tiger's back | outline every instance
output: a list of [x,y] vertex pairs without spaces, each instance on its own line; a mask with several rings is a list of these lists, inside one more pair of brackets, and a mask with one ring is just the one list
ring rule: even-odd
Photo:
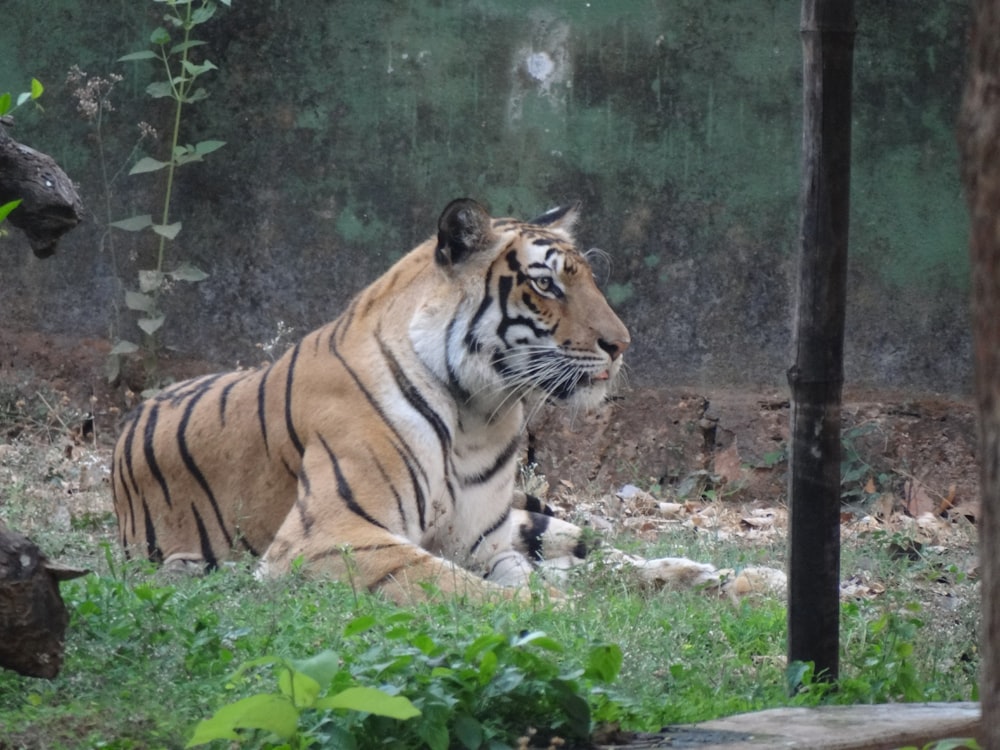
[[343,577],[349,566],[352,580],[402,599],[414,592],[414,583],[432,581],[441,588],[483,591],[494,583],[522,584],[532,567],[527,557],[548,525],[512,509],[514,464],[523,425],[523,398],[547,398],[588,407],[601,401],[618,369],[629,335],[597,289],[588,265],[571,240],[572,210],[550,212],[535,223],[490,218],[477,203],[455,200],[440,217],[437,236],[418,246],[357,297],[339,318],[306,336],[273,364],[256,370],[206,376],[176,384],[144,403],[131,416],[114,450],[112,480],[121,539],[126,548],[165,563],[190,562],[211,567],[239,553],[261,556],[261,571],[279,575],[300,558],[308,572]]

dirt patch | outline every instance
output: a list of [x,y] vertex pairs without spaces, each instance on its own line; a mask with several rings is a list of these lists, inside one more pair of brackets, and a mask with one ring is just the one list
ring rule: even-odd
[[[532,420],[527,455],[555,493],[592,495],[616,491],[629,484],[685,502],[725,499],[760,507],[783,507],[786,493],[789,406],[786,395],[776,389],[634,388],[592,415],[574,415],[549,407]],[[858,514],[900,512],[916,519],[927,512],[938,516],[959,513],[974,520],[978,506],[975,415],[971,400],[913,393],[853,393],[847,390],[843,412],[845,512]],[[103,370],[110,347],[108,341],[0,329],[0,410],[18,408],[22,414],[27,401],[37,427],[58,434],[87,435],[94,446],[112,446],[121,415],[137,402],[138,382],[108,383]],[[161,362],[162,372],[179,379],[220,369],[216,364],[167,356]]]
[[[142,386],[141,367],[136,361],[123,368],[123,375],[114,382],[109,382],[106,371],[111,345],[107,340],[34,332],[16,331],[0,328],[0,418],[6,403],[9,409],[19,398],[27,402],[40,399],[40,413],[31,414],[34,420],[48,421],[55,429],[84,430],[84,422],[92,423],[86,429],[93,429],[102,443],[113,444],[119,420],[124,413],[138,402]],[[219,365],[168,354],[161,356],[160,366],[165,376],[178,380],[221,369]]]
[[[694,494],[761,504],[784,504],[786,493],[789,402],[776,390],[662,388],[635,390],[595,414],[574,417],[556,409],[548,409],[533,421],[530,457],[553,486],[592,487],[605,491],[630,483],[644,487],[669,488],[684,501]],[[914,517],[926,512],[943,513],[957,508],[974,517],[978,501],[975,412],[971,400],[918,394],[847,392],[843,410],[843,472],[845,499],[851,507],[891,503]]]

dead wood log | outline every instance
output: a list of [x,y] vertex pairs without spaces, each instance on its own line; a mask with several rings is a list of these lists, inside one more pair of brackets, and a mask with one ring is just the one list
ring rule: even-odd
[[53,678],[58,674],[63,662],[64,638],[68,620],[68,614],[59,591],[58,582],[85,575],[88,571],[64,566],[49,561],[34,543],[19,534],[11,531],[0,520],[0,666],[27,676]]
[[83,204],[71,180],[52,158],[14,140],[3,127],[12,125],[11,117],[0,118],[0,205],[19,199],[23,202],[8,217],[8,221],[26,234],[35,255],[42,259],[54,254],[60,237],[79,223],[83,216]]

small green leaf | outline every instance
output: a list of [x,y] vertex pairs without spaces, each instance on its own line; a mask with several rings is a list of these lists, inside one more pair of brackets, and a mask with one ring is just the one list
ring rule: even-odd
[[316,701],[315,708],[319,710],[330,709],[342,709],[358,711],[403,720],[409,719],[420,715],[420,711],[406,698],[402,696],[391,696],[378,689],[369,687],[353,687],[345,690],[333,696],[322,698]]
[[158,27],[150,34],[150,43],[157,45],[165,45],[170,43],[170,36],[168,31],[162,27]]
[[152,172],[162,169],[168,166],[168,163],[154,159],[150,157],[144,157],[135,164],[129,172],[130,175]]
[[151,313],[155,308],[155,301],[150,295],[132,291],[126,291],[125,296],[125,304],[129,309],[142,312]]
[[0,223],[16,208],[22,203],[22,199],[17,199],[1,205],[0,206]]
[[158,81],[149,84],[146,89],[146,94],[153,98],[159,98],[174,97],[174,90],[170,83],[166,81]]
[[12,106],[12,98],[10,93],[4,93],[0,95],[0,116],[4,115],[11,110]]
[[223,141],[213,140],[208,140],[197,143],[194,148],[196,153],[202,156],[217,150],[227,143]]
[[209,20],[214,14],[217,7],[213,4],[206,4],[199,8],[194,10],[191,16],[191,23],[196,25],[201,24]]
[[152,59],[157,57],[155,53],[151,50],[143,50],[125,55],[118,58],[118,62]]
[[292,667],[299,672],[310,677],[322,686],[328,686],[340,670],[340,658],[334,651],[326,650],[310,658],[299,660],[288,660]]
[[168,239],[173,240],[177,235],[181,229],[182,222],[177,222],[167,225],[152,224],[152,228],[155,233]]
[[131,354],[136,352],[140,349],[135,343],[125,340],[121,340],[110,350],[109,355],[122,355]]
[[785,675],[786,689],[791,696],[796,693],[805,685],[811,681],[813,669],[813,662],[793,661],[785,667]]
[[155,334],[163,325],[165,321],[165,316],[161,315],[153,318],[141,318],[137,321],[137,325],[147,334],[151,336]]
[[171,278],[176,281],[195,282],[199,282],[208,278],[210,275],[192,264],[186,262],[179,265],[177,269],[168,273]]
[[106,381],[110,384],[116,383],[119,379],[122,371],[121,364],[121,355],[111,352],[104,362],[103,371]]
[[493,677],[496,673],[499,665],[498,657],[495,651],[486,651],[482,656],[479,667],[479,681],[481,685],[487,684]]
[[165,275],[161,272],[154,270],[139,270],[138,276],[140,291],[144,293],[152,292],[160,289],[163,285]]
[[202,161],[201,156],[195,153],[190,152],[186,152],[179,156],[175,157],[174,161],[175,165],[180,166],[193,162]]
[[480,722],[473,717],[467,714],[459,714],[454,721],[454,732],[456,737],[462,745],[470,750],[477,750],[482,746],[484,737],[483,728]]
[[208,98],[208,92],[203,88],[198,88],[194,93],[190,95],[186,98],[186,102],[191,103],[199,101]]
[[564,651],[562,644],[541,631],[533,631],[525,634],[514,639],[512,645],[518,647],[531,644],[547,650],[559,653]]
[[612,683],[619,674],[623,661],[622,649],[617,644],[602,644],[591,648],[585,673],[587,677],[598,680],[604,683]]
[[286,697],[275,694],[258,694],[242,699],[219,710],[210,718],[199,723],[192,738],[186,747],[194,747],[219,739],[238,740],[237,729],[258,729],[274,733],[283,739],[289,739],[295,735],[298,726],[299,712]]
[[375,616],[369,614],[356,617],[345,626],[343,636],[350,637],[365,632],[374,626],[377,620]]
[[37,99],[41,96],[44,91],[44,87],[41,82],[35,78],[31,78],[31,99]]
[[280,691],[291,700],[296,707],[301,709],[313,707],[321,690],[320,684],[310,676],[289,668],[280,671],[278,682]]
[[188,40],[188,41],[175,45],[170,50],[170,54],[175,55],[188,49],[206,44],[206,42],[197,40]]
[[484,651],[493,651],[506,642],[506,638],[501,634],[496,632],[492,632],[483,635],[479,637],[465,649],[465,660],[472,663],[479,654]]
[[192,79],[197,77],[202,74],[211,70],[217,70],[218,68],[211,61],[205,60],[200,64],[196,64],[187,59],[183,64],[184,70],[189,74]]
[[23,92],[18,95],[16,103],[18,107],[22,105],[27,101],[31,99],[31,92]]
[[152,225],[152,219],[150,214],[138,215],[111,223],[110,226],[127,231],[139,231],[147,228]]

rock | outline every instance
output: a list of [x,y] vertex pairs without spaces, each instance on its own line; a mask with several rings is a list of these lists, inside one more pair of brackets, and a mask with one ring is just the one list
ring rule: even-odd
[[85,575],[88,571],[63,566],[48,560],[34,543],[22,536],[11,531],[0,521],[0,666],[27,676],[54,678],[62,667],[65,631],[68,623],[68,615],[58,588],[58,582]]

